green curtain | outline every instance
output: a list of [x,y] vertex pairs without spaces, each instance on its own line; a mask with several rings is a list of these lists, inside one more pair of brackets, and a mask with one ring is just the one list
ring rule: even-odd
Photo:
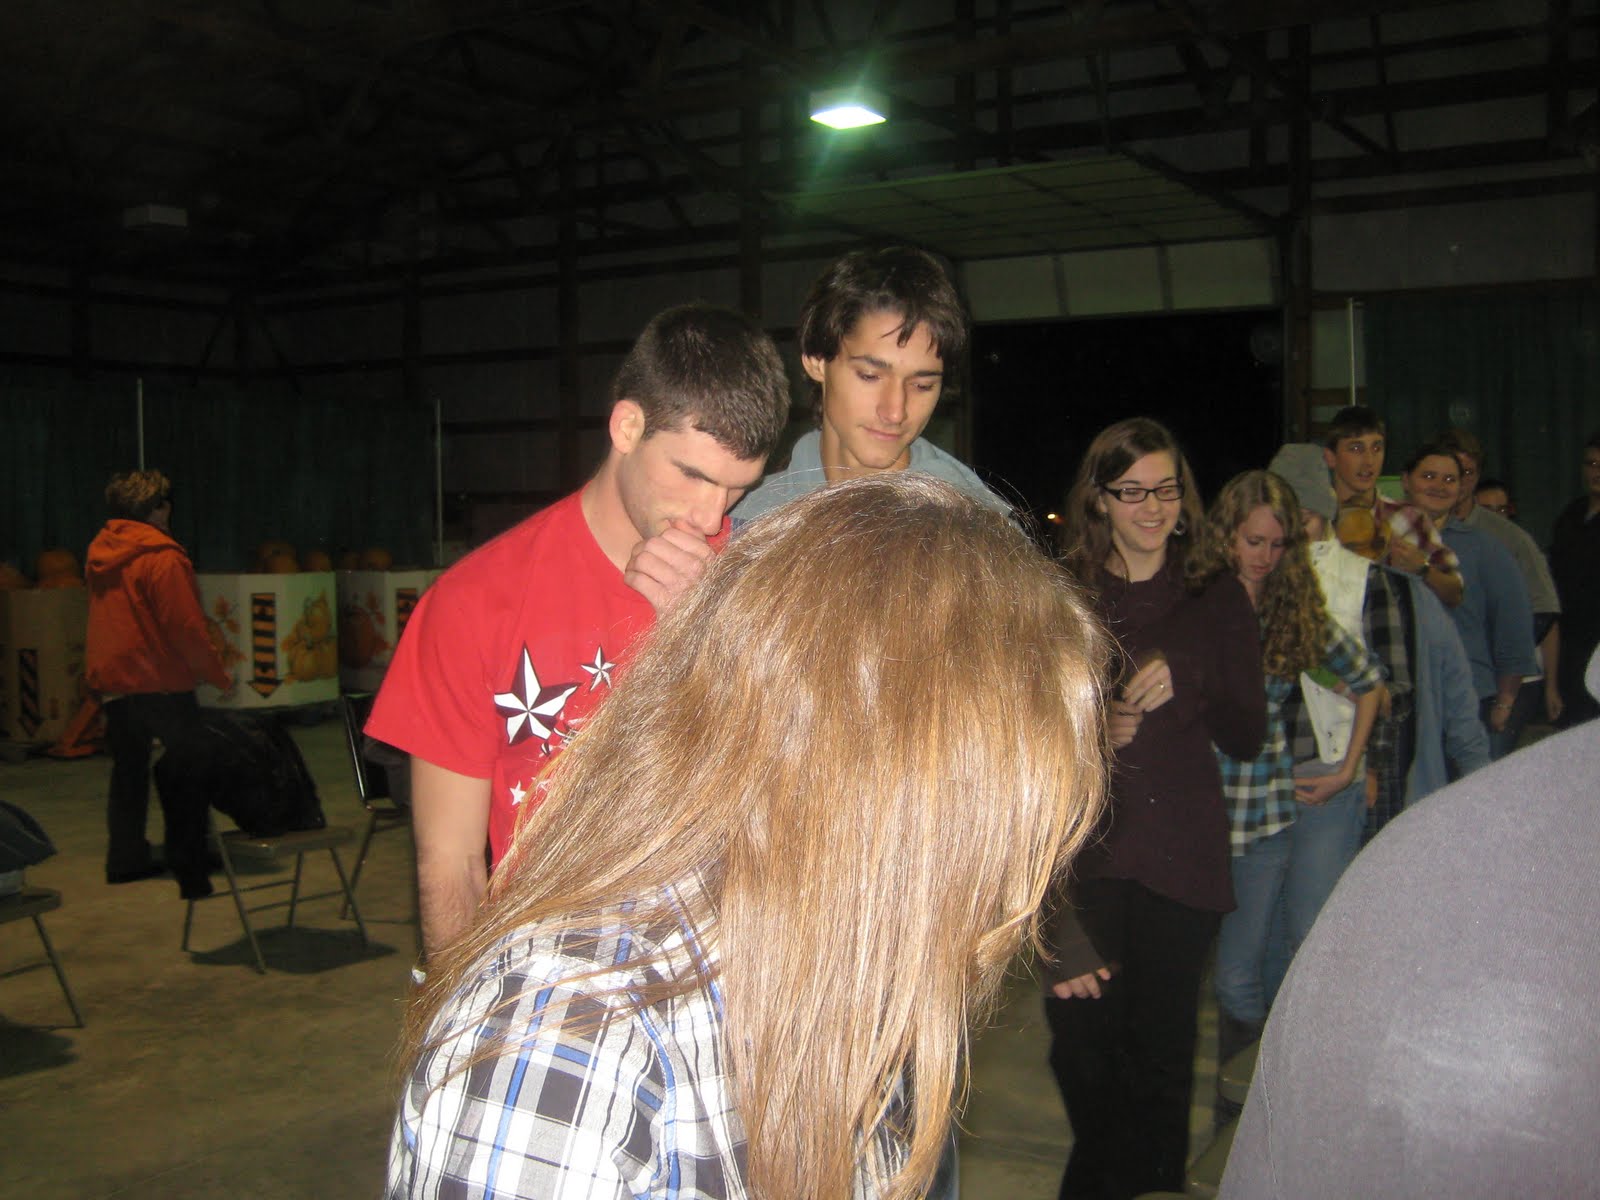
[[1547,545],[1555,515],[1580,489],[1581,443],[1600,426],[1600,291],[1587,287],[1533,292],[1378,298],[1366,302],[1367,395],[1388,426],[1387,471],[1397,472],[1414,447],[1455,425],[1474,432],[1485,446],[1487,474],[1508,480],[1519,507],[1519,521],[1541,545]]
[[[300,396],[279,385],[232,385],[160,379],[144,383],[145,463],[165,472],[175,483],[174,531],[201,570],[232,571],[250,568],[260,541],[281,537],[301,550],[386,547],[397,564],[428,565],[432,560],[434,452],[431,408],[379,396]],[[137,423],[134,381],[127,378],[78,380],[45,374],[0,378],[0,464],[5,472],[0,501],[4,538],[0,553],[31,574],[38,550],[60,545],[81,554],[105,518],[102,491],[112,472],[137,467]]]
[[88,381],[68,387],[29,372],[0,373],[0,561],[10,561],[31,577],[39,551],[62,546],[82,557],[90,539],[104,521],[103,490],[111,474],[136,460],[136,409],[132,384],[120,387],[105,380]]

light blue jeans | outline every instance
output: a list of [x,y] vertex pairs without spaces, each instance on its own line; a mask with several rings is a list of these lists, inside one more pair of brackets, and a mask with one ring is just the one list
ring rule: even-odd
[[1215,979],[1219,1007],[1236,1020],[1253,1023],[1264,1020],[1294,952],[1306,935],[1335,883],[1358,851],[1364,819],[1364,773],[1321,806],[1298,805],[1295,824],[1255,843],[1231,862],[1236,909],[1223,918],[1218,940]]
[[1269,937],[1263,969],[1266,1006],[1270,1009],[1291,962],[1336,884],[1359,850],[1365,822],[1365,771],[1358,773],[1356,780],[1320,806],[1299,805],[1296,823],[1291,828],[1290,866]]

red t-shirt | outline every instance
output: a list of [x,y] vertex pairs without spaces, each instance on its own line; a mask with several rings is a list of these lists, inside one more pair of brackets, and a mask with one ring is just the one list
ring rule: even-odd
[[653,606],[629,585],[592,536],[576,492],[484,545],[454,566],[425,592],[407,623],[365,729],[372,736],[456,774],[491,780],[489,835],[493,862],[498,862],[509,844],[521,809],[532,809],[535,779],[608,692],[636,637],[654,622]]

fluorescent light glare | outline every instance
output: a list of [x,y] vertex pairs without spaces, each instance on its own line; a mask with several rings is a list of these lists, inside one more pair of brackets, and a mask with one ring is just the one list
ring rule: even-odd
[[813,93],[811,97],[811,120],[836,129],[847,129],[885,123],[887,104],[881,95],[867,88],[840,88]]

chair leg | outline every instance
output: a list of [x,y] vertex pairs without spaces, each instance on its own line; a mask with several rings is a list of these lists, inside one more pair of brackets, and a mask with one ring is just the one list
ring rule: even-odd
[[293,930],[295,920],[298,897],[302,874],[304,853],[296,854],[294,871],[290,898],[288,907],[287,928]]
[[[254,956],[258,973],[266,975],[266,965],[238,885],[237,878],[224,840],[212,830],[229,886],[231,896]],[[191,900],[190,907],[192,913],[193,904]]]
[[[373,812],[369,814],[368,824],[358,851],[358,855],[350,874],[349,888],[352,893],[356,889],[370,846],[375,834],[378,822],[378,814]],[[341,919],[348,919],[349,907],[348,901],[340,912]]]
[[35,913],[32,918],[47,955],[68,1003],[78,1028],[85,1028],[85,1022],[78,1004],[69,984],[63,968],[43,923],[42,918]]
[[192,924],[196,900],[191,898],[186,903],[186,913],[180,950],[187,952],[189,948]]
[[329,851],[346,897],[346,905],[357,925],[363,948],[368,945],[368,936],[354,896],[354,879],[348,880],[336,849],[330,847]]

